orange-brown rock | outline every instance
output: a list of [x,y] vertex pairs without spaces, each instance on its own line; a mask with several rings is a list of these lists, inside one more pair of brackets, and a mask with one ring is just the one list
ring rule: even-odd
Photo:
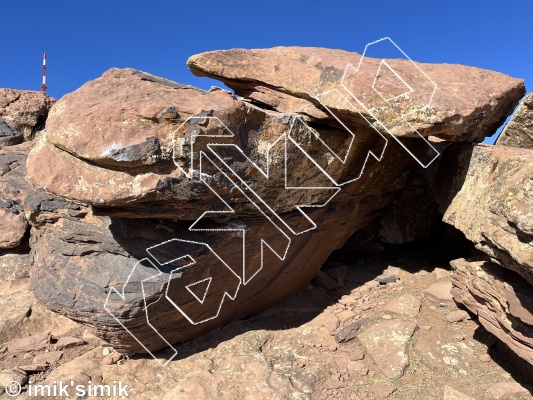
[[496,142],[497,145],[533,149],[533,93],[528,93],[522,100],[519,106],[499,136]]
[[[412,168],[421,168],[402,145],[424,154],[428,144],[420,138],[405,137],[386,141],[370,126],[359,121],[355,140],[331,117],[318,115],[304,123],[304,108],[262,107],[218,89],[206,92],[138,71],[114,69],[57,102],[51,111],[46,131],[29,156],[27,167],[30,177],[42,188],[26,201],[26,212],[32,224],[32,288],[38,299],[51,309],[90,326],[119,351],[131,353],[153,351],[189,339],[237,318],[248,316],[281,301],[305,288],[334,249],[340,248],[354,231],[368,225],[402,189]],[[481,138],[511,111],[523,90],[522,82],[499,74],[460,67],[435,66],[442,74],[442,84],[463,76],[465,93],[447,94],[434,105],[441,107],[417,115],[418,127],[426,133],[471,140]],[[382,150],[381,162],[369,155],[369,151]],[[354,126],[353,114],[344,113],[350,127]],[[293,75],[294,80],[308,81],[306,75]]]
[[[398,95],[395,106],[405,115],[406,120],[424,136],[434,135],[452,141],[482,141],[485,136],[493,134],[504,121],[503,115],[508,115],[525,92],[523,81],[495,72],[467,66],[446,64],[414,64],[405,59],[385,60],[390,68],[384,68],[381,59],[371,58],[372,52],[367,53],[360,64],[362,55],[342,50],[310,47],[277,47],[266,49],[236,49],[212,51],[189,57],[188,66],[194,74],[221,80],[238,94],[259,103],[265,104],[281,112],[300,113],[312,119],[332,119],[315,97],[320,95],[323,104],[342,118],[344,123],[356,131],[364,122],[352,105],[356,103],[342,87],[340,82],[367,107],[359,109],[364,117],[371,120],[376,115],[399,136],[413,135],[411,128],[400,120],[399,113],[390,113],[381,95],[387,96]],[[406,97],[398,96],[407,90],[406,83],[413,91]],[[338,89],[342,96],[335,93],[325,94],[332,89]],[[391,74],[396,74],[402,79],[394,78]]]
[[450,262],[454,270],[452,293],[456,301],[463,304],[479,318],[479,322],[490,332],[503,342],[522,359],[533,365],[533,300],[531,296],[531,286],[517,274],[504,269],[489,261],[483,261],[459,259]]
[[30,138],[35,132],[44,128],[48,112],[56,100],[40,92],[24,90],[6,89],[2,88],[0,91],[0,118],[13,129],[23,134],[25,138]]
[[0,150],[0,224],[1,228],[0,237],[0,249],[7,249],[17,247],[21,242],[28,228],[28,223],[24,214],[24,202],[27,196],[34,190],[34,186],[26,175],[26,165],[27,156],[32,146],[32,143],[26,143],[18,145],[6,147]]
[[469,163],[464,174],[457,172],[457,176],[464,176],[462,186],[445,212],[443,220],[463,232],[470,241],[474,242],[477,248],[490,256],[494,262],[519,274],[529,283],[533,285],[533,180],[533,154],[532,150],[490,145],[477,145],[473,149]]

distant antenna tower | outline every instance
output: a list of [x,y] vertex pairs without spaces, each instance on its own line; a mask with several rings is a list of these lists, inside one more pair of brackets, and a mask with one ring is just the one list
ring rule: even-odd
[[46,68],[47,70],[46,63],[46,54],[45,52],[43,56],[42,75],[42,83],[41,88],[44,94],[46,95],[47,88],[48,88],[46,84]]

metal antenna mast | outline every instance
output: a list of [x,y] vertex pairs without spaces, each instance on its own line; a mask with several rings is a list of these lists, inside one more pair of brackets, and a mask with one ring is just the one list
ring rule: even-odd
[[47,88],[48,88],[46,84],[46,68],[47,70],[46,61],[46,54],[45,52],[43,56],[42,75],[42,83],[41,88],[44,94],[46,95]]

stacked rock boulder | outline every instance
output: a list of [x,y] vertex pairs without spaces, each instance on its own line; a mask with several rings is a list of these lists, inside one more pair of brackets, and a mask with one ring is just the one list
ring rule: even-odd
[[56,100],[41,92],[23,90],[7,89],[0,89],[0,147],[12,145],[21,143],[25,139],[31,139],[36,132],[44,128],[48,112]]
[[20,246],[28,228],[28,222],[24,213],[24,200],[35,188],[26,173],[26,162],[27,156],[33,145],[32,141],[23,143],[26,133],[26,139],[30,139],[32,135],[44,128],[49,109],[54,104],[55,100],[40,92],[16,90],[12,89],[0,89],[0,224],[2,228],[0,232],[0,255],[11,249],[15,249]]
[[532,94],[530,92],[522,101],[494,145],[477,145],[472,150],[469,162],[458,175],[463,176],[461,189],[456,194],[444,215],[444,221],[462,231],[468,239],[474,243],[479,252],[468,259],[458,259],[451,263],[455,271],[453,278],[454,286],[452,290],[455,299],[477,315],[481,324],[503,342],[506,346],[527,363],[530,374],[533,369],[533,304],[531,295],[533,288],[533,154],[531,142],[533,135],[533,115],[531,111]]
[[[504,122],[523,94],[523,82],[498,73],[462,66],[417,64],[395,59],[388,62],[407,81],[416,87],[420,67],[437,87],[419,86],[420,97],[394,104],[410,123],[386,110],[377,117],[342,96],[340,82],[345,67],[361,58],[357,53],[315,48],[276,48],[263,50],[237,50],[209,52],[192,57],[187,64],[195,74],[218,78],[243,98],[220,89],[204,91],[131,69],[112,69],[63,98],[51,109],[46,131],[30,154],[27,166],[29,175],[40,188],[27,203],[26,210],[32,225],[32,287],[38,299],[53,310],[93,327],[96,333],[124,353],[151,352],[194,337],[206,331],[260,311],[306,288],[330,253],[343,245],[353,232],[368,225],[404,189],[413,170],[421,168],[412,155],[428,165],[448,143],[480,141]],[[372,86],[381,60],[368,59],[350,87],[357,98],[380,101]],[[380,130],[379,120],[397,127],[391,133]],[[429,144],[412,132],[415,127],[423,137],[436,136]],[[394,88],[395,83],[382,81],[382,87]],[[434,93],[428,106],[427,92]]]

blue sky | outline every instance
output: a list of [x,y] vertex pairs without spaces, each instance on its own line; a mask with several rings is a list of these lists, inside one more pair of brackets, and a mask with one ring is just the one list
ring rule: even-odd
[[76,89],[87,81],[95,78],[111,67],[132,67],[177,81],[205,88],[220,84],[205,78],[195,78],[184,65],[190,55],[209,50],[236,48],[258,48],[286,45],[329,47],[361,52],[367,43],[389,35],[414,61],[438,63],[457,63],[495,70],[524,79],[529,90],[533,90],[533,39],[531,33],[531,22],[533,18],[533,0],[508,1],[406,0],[388,1],[267,1],[149,1],[37,1],[2,1],[0,10],[3,34],[0,68],[0,87],[39,90],[41,79],[41,58],[44,51],[48,53],[48,78],[49,94],[57,98]]

